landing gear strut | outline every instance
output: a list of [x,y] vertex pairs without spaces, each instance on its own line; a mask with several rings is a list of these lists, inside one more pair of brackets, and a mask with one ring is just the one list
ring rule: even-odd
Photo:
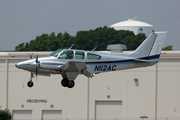
[[33,87],[34,83],[32,81],[33,76],[34,78],[32,71],[31,74],[30,80],[27,84],[28,87]]
[[75,84],[76,83],[72,80],[68,80],[67,78],[63,78],[61,82],[61,85],[64,87],[73,88]]

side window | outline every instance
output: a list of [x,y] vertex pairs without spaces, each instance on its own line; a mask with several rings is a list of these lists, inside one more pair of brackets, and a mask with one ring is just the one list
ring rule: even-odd
[[73,59],[73,51],[67,50],[64,51],[60,54],[58,58],[61,59]]
[[78,51],[76,51],[75,54],[75,58],[78,59],[84,59],[84,52]]
[[99,55],[94,54],[90,53],[87,53],[87,59],[97,59],[97,60],[101,58],[101,56]]

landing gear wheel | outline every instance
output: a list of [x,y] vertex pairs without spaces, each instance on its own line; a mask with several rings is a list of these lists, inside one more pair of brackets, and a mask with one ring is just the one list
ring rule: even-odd
[[67,87],[69,88],[73,88],[75,84],[76,83],[72,80],[70,81],[68,81]]
[[68,79],[64,79],[61,81],[61,85],[64,87],[67,87],[68,83]]
[[32,87],[33,86],[33,82],[31,81],[30,81],[27,83],[28,87]]

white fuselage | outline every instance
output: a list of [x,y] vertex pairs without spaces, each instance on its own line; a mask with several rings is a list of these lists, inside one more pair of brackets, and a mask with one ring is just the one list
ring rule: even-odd
[[[79,51],[84,52],[84,59],[77,59],[74,57],[71,59],[60,59],[57,55],[55,58],[54,56],[50,56],[38,58],[39,63],[40,61],[40,67],[39,65],[38,72],[40,73],[59,74],[61,74],[59,67],[64,65],[70,61],[81,62],[85,63],[87,68],[86,70],[90,73],[92,74],[95,73],[106,72],[119,70],[133,68],[149,66],[154,64],[157,62],[149,63],[137,61],[134,61],[132,57],[129,57],[130,54],[126,53],[112,53],[96,52],[92,52],[79,50],[72,50],[75,55],[75,51]],[[15,65],[19,67],[18,68],[26,70],[31,72],[31,71],[35,72],[35,68],[36,64],[35,59],[30,59],[17,64]],[[101,56],[101,58],[97,60],[95,59],[88,59],[87,57],[87,53],[92,53]],[[62,51],[58,54],[60,54],[64,51]],[[69,49],[65,49],[63,50],[67,50]]]

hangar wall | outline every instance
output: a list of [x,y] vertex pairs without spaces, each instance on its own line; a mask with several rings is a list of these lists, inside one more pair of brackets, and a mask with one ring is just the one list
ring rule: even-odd
[[149,67],[140,68],[97,74],[91,80],[80,74],[75,81],[76,84],[74,88],[70,89],[62,87],[60,82],[62,78],[61,75],[52,75],[51,77],[39,76],[33,79],[34,85],[32,88],[27,87],[27,82],[29,81],[30,73],[16,68],[14,65],[18,62],[29,58],[28,56],[0,57],[0,74],[1,78],[0,83],[0,103],[1,109],[7,108],[11,110],[14,118],[29,118],[33,120],[49,118],[53,116],[55,120],[56,117],[70,120],[71,119],[88,119],[103,118],[119,117],[123,119],[136,119],[138,120],[144,116],[154,120],[156,116],[160,120],[165,120],[168,118],[180,118],[180,86],[180,53],[167,53],[161,55],[160,62],[156,65]]

